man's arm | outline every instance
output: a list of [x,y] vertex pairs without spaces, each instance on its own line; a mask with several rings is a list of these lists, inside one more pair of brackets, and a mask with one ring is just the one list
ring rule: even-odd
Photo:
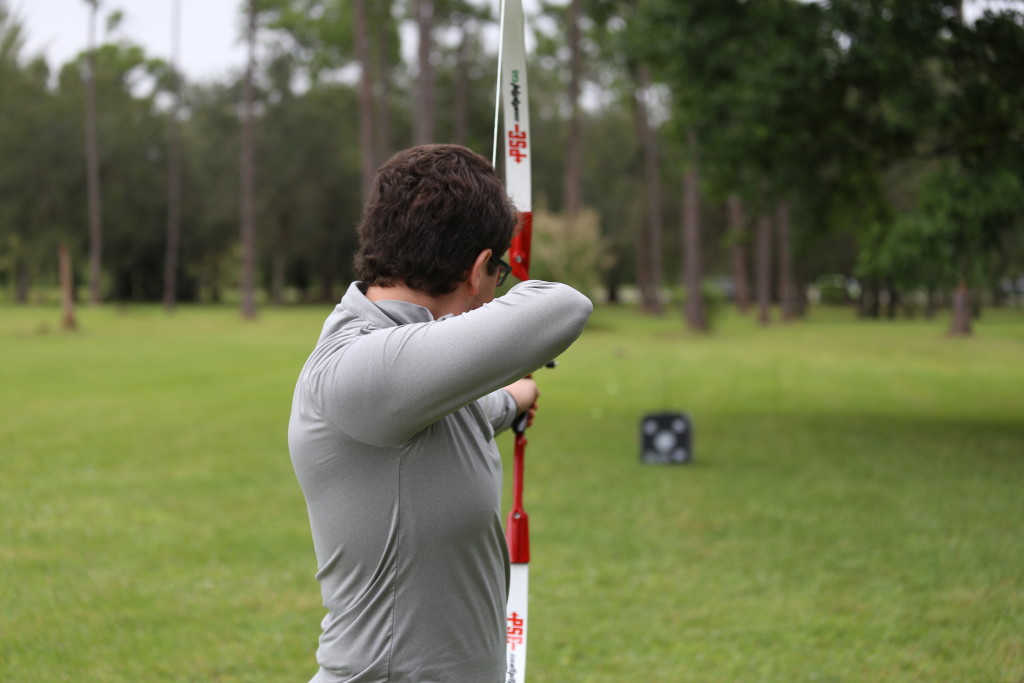
[[520,415],[525,412],[528,413],[526,426],[532,425],[537,409],[537,401],[540,395],[538,387],[535,381],[531,378],[524,378],[504,388],[513,398],[517,406],[516,415]]
[[537,388],[536,382],[529,378],[524,378],[505,387],[481,397],[478,402],[484,411],[495,432],[499,433],[511,427],[516,417],[525,412],[529,413],[528,424],[531,424],[537,407],[536,401],[540,394]]
[[592,303],[583,295],[566,285],[529,280],[514,287],[509,293],[480,308],[445,320],[404,325],[376,331],[353,342],[328,362],[320,365],[307,382],[328,420],[351,437],[372,445],[387,446],[400,445],[435,421],[465,405],[532,372],[565,351],[581,332],[592,310]]

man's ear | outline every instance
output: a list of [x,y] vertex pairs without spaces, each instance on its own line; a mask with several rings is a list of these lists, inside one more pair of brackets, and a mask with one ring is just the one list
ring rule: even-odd
[[470,295],[475,297],[480,293],[482,286],[483,279],[487,274],[488,263],[493,253],[491,249],[487,248],[480,252],[474,261],[468,273],[467,280]]

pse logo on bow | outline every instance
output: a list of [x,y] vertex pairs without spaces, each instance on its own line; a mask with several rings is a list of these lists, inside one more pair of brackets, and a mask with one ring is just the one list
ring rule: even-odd
[[513,656],[510,656],[509,659],[508,666],[506,683],[517,683],[519,679],[517,677],[518,672],[515,665],[515,660]]
[[528,140],[528,132],[520,126],[520,93],[519,70],[512,70],[511,91],[511,103],[514,110],[514,118],[516,122],[513,128],[507,131],[507,149],[509,157],[519,164],[527,158]]
[[520,94],[521,90],[519,82],[519,70],[512,70],[511,74],[512,78],[511,83],[512,103],[514,111],[514,118],[516,122],[520,122]]

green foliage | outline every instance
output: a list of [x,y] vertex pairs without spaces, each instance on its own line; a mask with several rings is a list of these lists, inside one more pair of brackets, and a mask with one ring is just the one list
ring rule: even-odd
[[[115,299],[158,300],[162,295],[167,207],[167,121],[157,104],[158,89],[166,72],[166,64],[148,58],[141,47],[127,43],[108,43],[98,47],[96,55],[96,98],[103,105],[97,108],[97,129],[102,196],[104,247],[103,265],[110,282],[108,295]],[[69,131],[67,155],[76,174],[69,177],[82,203],[70,206],[63,217],[68,233],[85,224],[84,173],[85,163],[79,120],[84,90],[80,75],[85,65],[85,54],[61,69],[58,98],[63,100],[64,113],[72,115],[62,121]],[[81,255],[86,251],[85,230],[81,230],[78,244]]]
[[[723,681],[1019,681],[1024,674],[1024,547],[1016,541],[1024,508],[1023,366],[1024,322],[1019,311],[997,311],[979,322],[980,335],[968,343],[941,340],[942,322],[856,323],[844,312],[814,311],[805,325],[758,329],[752,320],[726,313],[715,336],[687,335],[671,315],[655,320],[620,306],[600,310],[557,370],[543,373],[541,409],[530,434],[525,499],[532,530],[530,680],[544,682]],[[329,307],[266,310],[255,323],[239,321],[235,308],[178,307],[172,318],[153,305],[81,310],[81,333],[57,333],[58,308],[0,308],[0,355],[18,362],[0,364],[0,436],[4,445],[0,497],[0,604],[0,678],[6,681],[203,681],[275,683],[312,676],[319,621],[323,617],[305,507],[287,455],[286,428],[292,387]],[[668,408],[689,411],[695,423],[695,463],[684,467],[645,467],[636,461],[639,416]]]
[[684,147],[687,131],[694,131],[701,145],[702,176],[711,195],[721,198],[738,191],[750,205],[794,193],[824,161],[823,155],[837,152],[827,135],[829,118],[836,115],[835,102],[829,97],[827,36],[821,31],[822,11],[818,5],[792,2],[743,3],[735,1],[710,0],[690,3],[650,2],[633,29],[636,53],[660,67],[658,74],[672,89],[675,115],[671,129],[678,144]]
[[596,212],[591,209],[582,209],[574,221],[569,221],[564,215],[551,213],[543,208],[533,211],[533,223],[531,257],[531,278],[563,282],[585,292],[593,291],[597,285],[597,274],[603,270],[602,260],[607,252],[600,234],[600,223]]
[[[81,151],[81,122],[76,118],[77,128],[72,131],[64,115],[64,104],[49,91],[47,83],[50,77],[46,63],[40,58],[27,59],[21,52],[25,34],[20,23],[4,6],[0,6],[0,101],[7,103],[0,119],[0,250],[7,254],[8,279],[13,280],[54,261],[57,242],[70,237],[74,232],[68,224],[69,212],[84,206],[84,195],[77,191],[83,183],[65,166],[67,145],[74,144],[76,153]],[[75,200],[80,198],[83,203],[75,205]]]
[[[352,129],[343,135],[337,124],[339,119],[357,117],[357,105],[351,89],[335,85],[325,85],[301,94],[292,90],[290,73],[284,65],[290,59],[280,55],[273,64],[283,71],[280,79],[272,83],[266,94],[267,107],[258,132],[258,156],[261,161],[260,188],[258,214],[263,217],[260,233],[267,265],[280,258],[286,269],[309,269],[319,273],[330,273],[340,287],[351,275],[350,263],[356,248],[355,226],[358,222],[360,207],[357,147]],[[333,299],[329,284],[322,282],[317,298]],[[312,282],[301,282],[304,296],[308,297]]]
[[963,278],[976,283],[989,281],[993,274],[990,269],[1003,248],[1002,233],[1024,226],[1024,179],[1001,167],[967,170],[946,163],[923,178],[916,211],[896,216],[891,222],[872,225],[860,253],[858,275],[868,280],[888,282],[901,289],[950,287]]
[[[446,9],[451,26],[441,35],[447,35],[447,40],[438,39],[435,72],[435,99],[440,105],[435,113],[438,140],[458,142],[490,159],[493,144],[494,80],[497,68],[496,54],[487,49],[482,29],[491,21],[488,9],[457,2]],[[458,110],[460,97],[465,99],[465,138],[460,141],[456,136]],[[444,9],[435,1],[435,16]],[[537,85],[531,72],[531,89],[536,89]],[[465,79],[461,93],[459,81]]]
[[323,72],[340,68],[353,60],[353,30],[351,17],[352,13],[347,3],[340,0],[257,0],[257,11],[260,23],[279,37],[287,37],[290,43],[289,47],[307,64],[311,78],[316,82]]
[[[792,0],[587,0],[582,3],[583,101],[583,203],[597,211],[603,254],[592,262],[610,287],[634,279],[636,235],[648,210],[633,110],[640,70],[648,66],[656,81],[646,92],[656,130],[663,187],[673,187],[684,165],[687,133],[697,136],[708,216],[729,193],[743,197],[750,217],[786,201],[793,207],[795,268],[807,282],[822,274],[854,272],[898,287],[945,286],[963,274],[979,285],[1022,272],[1020,186],[1024,137],[1024,21],[1014,5],[963,24],[956,0],[833,0],[823,3]],[[353,10],[351,0],[258,0],[257,131],[257,226],[261,282],[298,291],[303,298],[333,298],[348,277],[360,204]],[[0,226],[0,284],[53,282],[56,243],[68,242],[79,273],[87,250],[81,55],[55,68],[23,52],[25,33],[8,1],[0,2]],[[168,94],[177,89],[176,73],[131,42],[109,34],[97,54],[106,296],[120,300],[154,299],[160,296],[167,211]],[[239,82],[235,73],[213,83],[183,84],[184,181],[179,282],[183,299],[216,299],[233,284],[229,270],[238,239]],[[494,50],[486,38],[496,19],[492,6],[475,0],[435,0],[436,139],[458,139],[488,156],[491,144]],[[527,23],[537,49],[530,61],[536,198],[556,212],[562,211],[566,160],[568,59],[565,3],[542,3]],[[374,101],[374,165],[410,141],[416,64],[403,59],[401,23],[409,20],[411,4],[404,2],[366,2]],[[674,273],[680,253],[675,230],[665,230],[664,273]],[[664,191],[660,211],[665,226],[677,223],[679,196]]]
[[727,301],[725,295],[721,289],[706,283],[702,283],[700,294],[702,298],[702,304],[708,331],[712,331],[716,329],[727,309]]
[[818,290],[821,304],[826,305],[844,305],[852,303],[852,301],[845,277],[841,275],[832,275],[818,278],[815,284]]
[[[810,233],[846,228],[860,237],[859,274],[901,287],[949,283],[996,266],[1006,275],[1009,261],[993,253],[1021,223],[1018,187],[1024,172],[1019,151],[1024,135],[1024,95],[1019,76],[1024,68],[1024,24],[1017,9],[988,13],[971,25],[962,22],[958,1],[836,0],[828,3],[770,2],[650,0],[639,4],[639,19],[630,26],[631,53],[658,66],[658,76],[673,90],[674,118],[669,130],[679,146],[691,130],[700,141],[703,180],[711,196],[742,195],[747,206],[762,210],[782,197],[793,203],[798,240],[808,243],[819,239]],[[894,166],[916,163],[922,158],[933,160],[944,170],[927,178],[916,205],[907,206],[907,197],[891,197],[885,182]],[[841,268],[835,262],[824,265],[830,273]]]
[[24,27],[20,21],[11,11],[6,0],[0,0],[0,63],[6,69],[17,68],[18,64],[25,41]]

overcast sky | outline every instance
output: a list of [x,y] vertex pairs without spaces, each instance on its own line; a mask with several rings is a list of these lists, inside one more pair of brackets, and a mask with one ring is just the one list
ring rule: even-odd
[[[239,10],[241,0],[181,0],[181,28],[180,67],[191,80],[206,80],[220,77],[244,64],[245,52],[240,39]],[[51,66],[58,67],[86,48],[89,10],[85,0],[13,0],[10,4],[24,23],[28,35],[27,54],[45,53]],[[148,55],[170,59],[172,0],[104,0],[101,4],[101,18],[114,9],[121,10],[124,16],[118,35],[143,46]],[[101,19],[98,29],[102,36],[103,24]]]
[[[180,0],[182,9],[182,36],[180,66],[191,80],[219,79],[230,71],[242,69],[245,53],[240,38],[239,10],[242,0]],[[24,22],[28,33],[27,50],[28,55],[45,53],[51,66],[57,68],[86,47],[88,10],[85,0],[11,0],[10,5]],[[172,0],[102,0],[103,15],[114,9],[121,10],[125,16],[118,33],[132,42],[142,45],[148,54],[169,60],[171,45],[170,28]],[[977,15],[984,5],[1015,4],[968,0],[967,7],[969,18]],[[533,2],[526,0],[528,11]],[[496,8],[500,0],[492,0]]]

